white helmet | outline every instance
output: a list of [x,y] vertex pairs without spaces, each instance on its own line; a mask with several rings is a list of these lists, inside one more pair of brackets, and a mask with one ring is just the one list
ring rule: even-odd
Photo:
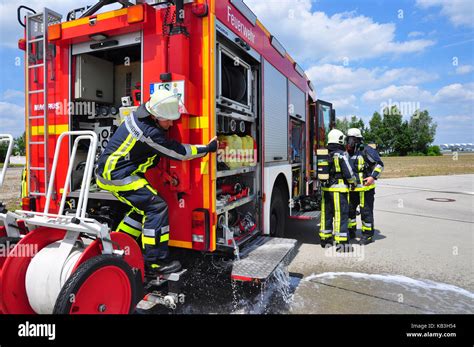
[[360,129],[356,128],[349,128],[347,132],[347,136],[350,137],[362,138],[362,135]]
[[180,97],[172,92],[167,90],[159,90],[161,89],[155,91],[145,105],[147,111],[151,114],[157,118],[169,120],[178,120],[180,117],[179,107],[180,101]]
[[328,144],[332,144],[331,143],[343,145],[345,144],[345,135],[340,130],[334,129],[328,133]]

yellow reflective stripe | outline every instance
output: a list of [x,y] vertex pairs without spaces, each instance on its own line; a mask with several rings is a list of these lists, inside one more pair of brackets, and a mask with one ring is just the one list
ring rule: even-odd
[[[148,237],[142,234],[142,244],[145,245],[145,244],[150,245],[156,245],[156,241],[155,237]],[[169,241],[169,233],[165,233],[167,234],[161,235],[160,239],[160,243]]]
[[140,165],[132,174],[133,175],[137,174],[138,173],[145,173],[148,168],[153,164],[153,162],[157,155],[155,155],[153,156],[148,158],[146,162]]
[[27,178],[27,171],[25,167],[22,172],[22,176],[21,193],[21,198],[27,197],[27,181],[26,176]]
[[141,179],[132,183],[120,186],[103,184],[98,180],[96,180],[97,185],[101,188],[107,190],[111,192],[117,192],[124,191],[137,190],[148,185],[148,181],[145,179]]
[[340,230],[340,221],[341,223],[340,217],[339,192],[335,192],[334,195],[334,212],[335,210],[334,217],[334,232],[338,233]]
[[321,240],[324,240],[332,238],[333,234],[332,236],[332,233],[327,233],[327,234],[322,232],[321,231],[319,235]]
[[209,161],[207,160],[202,160],[201,163],[201,174],[203,175],[207,175],[209,172],[208,167],[209,169]]
[[156,245],[156,241],[154,237],[148,237],[143,235],[145,234],[142,234],[142,244],[145,245]]
[[325,201],[324,192],[322,195],[321,205],[321,209],[320,226],[320,230],[324,230],[325,228]]
[[362,209],[365,205],[365,195],[364,191],[362,191],[359,193],[360,197],[360,206]]
[[318,161],[317,165],[322,166],[326,166],[330,164],[326,161]]
[[373,170],[380,173],[381,173],[382,169],[381,171],[381,168],[377,167]]
[[137,139],[130,134],[129,134],[126,139],[116,151],[111,154],[108,158],[104,167],[103,177],[107,179],[111,180],[111,172],[114,170],[119,159],[127,154],[133,147]]
[[126,199],[122,197],[115,192],[112,192],[115,197],[120,201],[131,207],[133,211],[134,211],[141,215],[145,216],[145,212],[137,208],[133,205]]
[[158,193],[154,188],[149,185],[146,185],[145,187],[154,194],[157,195]]
[[339,159],[338,157],[334,157],[334,161],[336,172],[341,172],[340,164],[339,163]]
[[189,129],[205,129],[209,128],[209,117],[202,116],[200,117],[190,117],[189,120]]
[[[69,130],[69,125],[67,124],[55,124],[53,125],[49,125],[48,128],[48,134],[51,135],[59,135]],[[45,129],[44,125],[40,126],[32,126],[31,129],[31,136],[45,135],[44,134],[44,129]]]
[[358,156],[358,171],[362,171],[364,167],[364,160],[362,156]]
[[193,145],[190,145],[191,151],[191,155],[196,155],[198,152],[197,147]]
[[184,248],[191,249],[193,248],[192,243],[193,242],[182,241],[170,240],[169,242],[169,246],[174,247]]
[[321,187],[322,191],[337,192],[343,192],[341,193],[349,192],[349,189],[347,188],[331,188]]
[[117,229],[119,231],[121,231],[131,235],[136,238],[137,238],[142,234],[141,230],[138,230],[131,227],[127,225],[123,222],[121,222]]
[[368,227],[362,226],[362,231],[371,231],[372,229],[372,227]]

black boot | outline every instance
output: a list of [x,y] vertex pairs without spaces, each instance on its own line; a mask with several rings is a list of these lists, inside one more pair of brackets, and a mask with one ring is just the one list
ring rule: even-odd
[[348,243],[344,242],[345,243],[337,243],[336,246],[336,251],[339,253],[346,253],[353,252],[353,248],[351,244],[347,242]]
[[349,239],[355,239],[356,237],[356,230],[354,229],[349,229]]
[[367,245],[373,242],[373,237],[371,236],[366,235],[362,235],[362,236],[359,242],[360,245]]
[[324,240],[322,239],[320,240],[320,244],[322,248],[330,247],[333,246],[333,238],[329,238]]
[[171,273],[178,272],[182,267],[180,262],[175,260],[171,261],[167,260],[156,260],[158,261],[147,263],[145,265],[145,272],[147,277],[155,277],[159,275],[169,274]]

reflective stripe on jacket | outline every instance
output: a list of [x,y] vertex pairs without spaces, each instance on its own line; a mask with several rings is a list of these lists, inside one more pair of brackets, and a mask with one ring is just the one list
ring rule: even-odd
[[134,190],[142,187],[145,183],[140,180],[148,169],[157,165],[162,156],[175,160],[189,160],[205,156],[208,152],[206,145],[198,145],[182,144],[166,137],[166,131],[157,125],[150,117],[138,118],[135,112],[125,119],[113,135],[98,161],[96,173],[98,180],[98,184],[104,188],[108,185],[132,185]]

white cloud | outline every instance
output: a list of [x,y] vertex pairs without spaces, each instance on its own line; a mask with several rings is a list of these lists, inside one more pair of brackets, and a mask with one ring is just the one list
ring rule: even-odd
[[25,111],[24,107],[8,102],[0,101],[0,124],[2,124],[2,132],[8,133],[14,136],[20,135],[24,132],[25,128]]
[[423,36],[426,34],[423,32],[417,31],[413,31],[409,33],[408,36],[410,38],[418,37]]
[[358,110],[357,102],[358,98],[353,94],[358,94],[363,93],[369,90],[380,89],[394,83],[410,85],[419,84],[437,79],[439,75],[430,73],[414,68],[397,68],[393,69],[379,68],[370,69],[364,68],[353,68],[329,64],[316,65],[307,70],[306,73],[316,86],[319,91],[318,97],[331,102],[335,103],[335,99],[342,112],[354,112]]
[[299,61],[316,62],[322,63],[327,62],[341,62],[345,59],[351,61],[374,58],[381,56],[420,52],[434,44],[434,41],[426,40],[395,41],[395,23],[376,23],[372,18],[352,13],[340,13],[329,16],[322,12],[312,12],[310,0],[295,1],[291,0],[272,0],[268,1],[254,0],[246,0],[246,2],[264,24],[284,45],[295,59]]
[[401,85],[403,86],[389,85],[391,86],[377,90],[370,90],[364,93],[362,97],[363,100],[368,102],[385,101],[392,100],[395,102],[402,102],[410,101],[419,102],[428,100],[432,100],[432,94],[429,92],[418,87],[419,86]]
[[453,25],[457,26],[461,26],[474,27],[474,2],[471,0],[417,0],[417,5],[421,8],[425,9],[433,7],[441,7],[441,14],[447,17]]
[[368,102],[385,101],[390,99],[398,102],[409,101],[419,102],[425,104],[447,104],[458,103],[464,105],[471,105],[474,100],[474,83],[469,83],[465,84],[455,83],[443,87],[434,94],[417,86],[403,85],[401,86],[391,85],[385,88],[374,90],[370,90],[364,93],[361,99]]
[[2,99],[4,100],[8,100],[15,99],[17,100],[26,98],[25,97],[25,93],[23,91],[8,89],[4,91]]
[[413,68],[397,68],[395,69],[391,69],[386,71],[382,76],[382,80],[397,81],[404,84],[415,85],[421,84],[426,82],[430,82],[439,78],[438,74],[428,72]]
[[355,95],[349,95],[345,97],[326,99],[327,101],[332,103],[334,108],[340,112],[356,112],[359,108],[356,104],[357,99]]
[[474,83],[470,83],[466,84],[454,83],[456,84],[451,84],[443,87],[435,94],[434,99],[435,102],[444,103],[471,102],[471,104],[474,100]]
[[462,65],[456,68],[456,74],[460,75],[467,74],[473,71],[474,71],[474,66],[472,65]]
[[462,115],[452,115],[448,116],[436,117],[440,120],[444,120],[450,122],[458,122],[462,123],[469,122],[473,122],[474,120],[474,116]]

